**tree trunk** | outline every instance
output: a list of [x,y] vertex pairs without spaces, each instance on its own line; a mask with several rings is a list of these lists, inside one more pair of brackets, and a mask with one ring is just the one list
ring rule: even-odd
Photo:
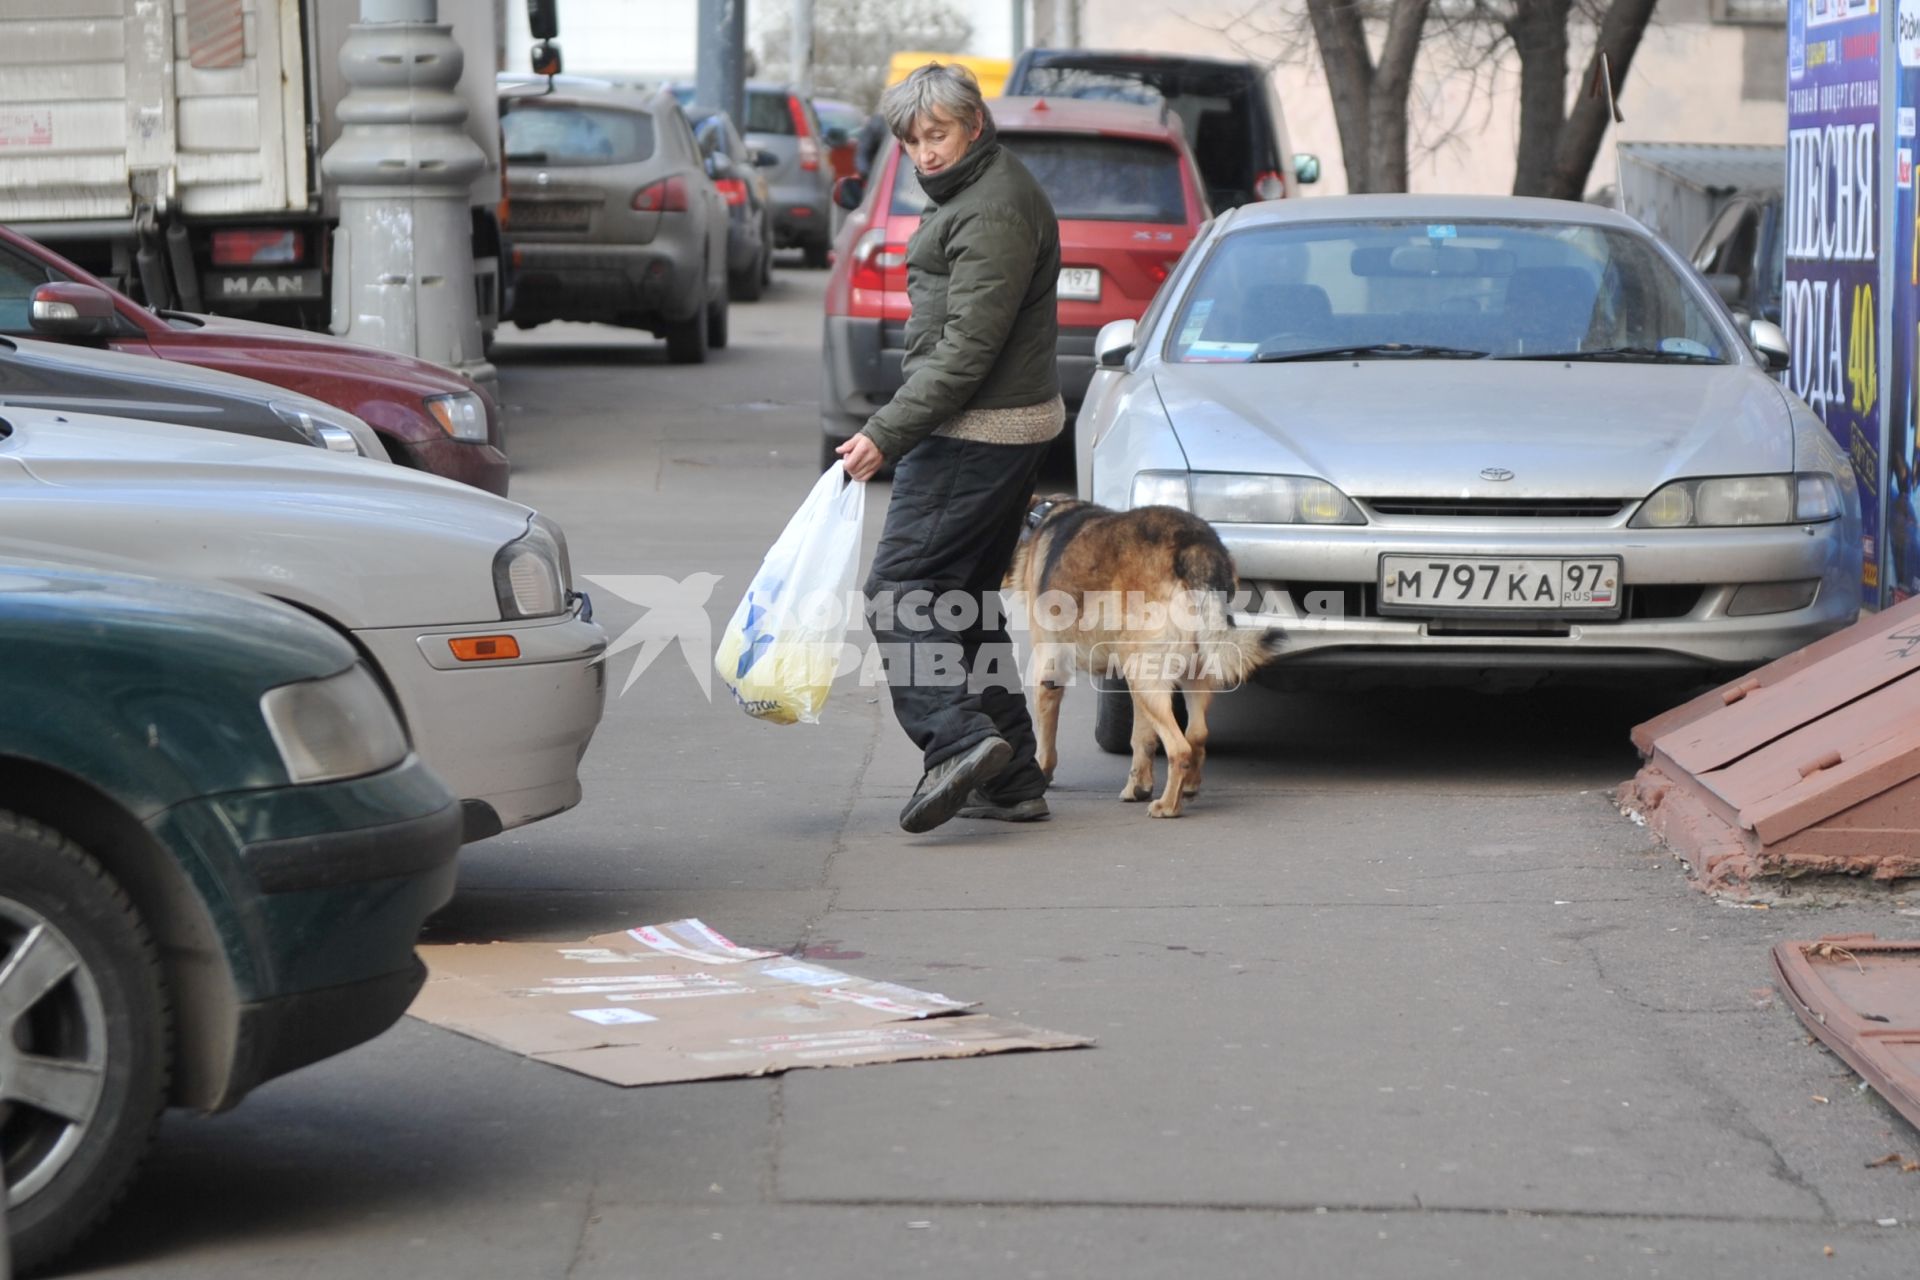
[[1582,195],[1600,145],[1611,122],[1609,94],[1600,81],[1603,54],[1610,69],[1614,94],[1625,81],[1630,64],[1653,13],[1656,0],[1613,0],[1601,22],[1593,55],[1588,64],[1580,93],[1560,135],[1543,195],[1577,201]]
[[1408,188],[1409,119],[1408,100],[1412,84],[1412,74],[1428,12],[1430,0],[1395,0],[1377,67],[1374,72],[1369,113],[1371,192],[1405,192]]
[[1305,0],[1328,81],[1347,174],[1349,192],[1357,194],[1372,191],[1373,157],[1371,117],[1374,69],[1357,0]]
[[1542,195],[1546,192],[1556,156],[1556,150],[1566,119],[1570,0],[1520,0],[1505,25],[1520,63],[1519,127],[1513,193],[1517,195]]

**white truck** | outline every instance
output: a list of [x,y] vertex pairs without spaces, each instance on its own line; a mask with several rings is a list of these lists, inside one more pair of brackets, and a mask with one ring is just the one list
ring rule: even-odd
[[1665,239],[1681,256],[1690,256],[1714,218],[1730,197],[1739,192],[1779,190],[1785,183],[1785,147],[1775,145],[1708,144],[1625,142],[1618,146],[1619,206]]
[[[338,52],[359,12],[358,0],[0,0],[0,218],[154,306],[223,313],[324,331],[331,316],[331,234],[338,213],[321,180],[320,159],[340,131],[333,111],[348,90],[338,67]],[[471,196],[474,275],[483,332],[491,336],[501,310],[500,138],[495,83],[501,25],[495,0],[439,0],[439,21],[451,24],[466,63],[458,91],[468,107],[467,130],[489,161]]]

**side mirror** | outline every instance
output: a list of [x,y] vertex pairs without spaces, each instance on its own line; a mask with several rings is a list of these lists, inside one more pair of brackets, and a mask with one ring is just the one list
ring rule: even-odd
[[1318,182],[1321,175],[1321,164],[1318,156],[1310,153],[1296,153],[1293,158],[1293,167],[1296,180],[1299,184],[1310,185]]
[[730,157],[720,152],[712,152],[706,158],[706,167],[709,177],[718,180],[733,177],[735,170]]
[[755,147],[750,149],[750,156],[752,164],[759,168],[769,168],[777,166],[780,162],[780,157],[768,149]]
[[1756,319],[1749,323],[1748,330],[1750,343],[1757,354],[1761,356],[1769,373],[1784,372],[1789,366],[1791,358],[1790,349],[1781,327],[1770,321]]
[[852,140],[851,136],[844,128],[836,126],[829,126],[824,129],[822,140],[824,144],[829,150],[836,149],[848,145]]
[[1094,343],[1094,354],[1096,366],[1103,369],[1116,369],[1124,367],[1126,359],[1133,350],[1136,336],[1136,319],[1124,318],[1109,322],[1099,330]]
[[834,203],[843,210],[854,211],[860,208],[866,197],[866,179],[858,176],[847,176],[839,179],[834,183],[832,195]]
[[532,69],[536,75],[555,76],[562,74],[562,61],[560,49],[556,44],[543,40],[533,46],[531,57]]
[[71,282],[42,284],[32,292],[30,307],[30,325],[36,333],[63,338],[104,336],[112,331],[117,320],[117,311],[111,296],[97,287]]

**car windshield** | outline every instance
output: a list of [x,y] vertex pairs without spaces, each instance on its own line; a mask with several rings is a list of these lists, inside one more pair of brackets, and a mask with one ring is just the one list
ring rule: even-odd
[[1177,362],[1273,361],[1339,358],[1559,358],[1657,363],[1727,363],[1722,336],[1665,259],[1642,236],[1586,225],[1487,220],[1441,223],[1403,221],[1269,226],[1227,235],[1214,250],[1183,302],[1169,351]]
[[746,132],[794,136],[798,132],[788,93],[754,90],[747,93],[746,112]]
[[653,118],[641,111],[512,100],[502,103],[501,127],[508,160],[553,166],[636,163],[650,159],[654,150]]
[[[1048,196],[1059,219],[1184,224],[1189,219],[1178,151],[1164,142],[1088,135],[1011,132],[1000,134],[1000,141],[1027,166]],[[903,156],[897,170],[890,212],[911,217],[924,212],[927,202],[911,163]]]

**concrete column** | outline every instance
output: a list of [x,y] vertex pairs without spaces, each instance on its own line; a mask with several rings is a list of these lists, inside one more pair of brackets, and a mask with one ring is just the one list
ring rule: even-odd
[[814,0],[792,0],[791,58],[793,69],[792,77],[795,90],[801,97],[812,98],[813,89]]
[[352,340],[455,367],[493,391],[496,373],[483,354],[472,261],[471,187],[486,165],[485,153],[463,132],[468,110],[455,91],[463,70],[463,53],[449,26],[437,22],[437,0],[361,0],[361,22],[351,27],[340,53],[340,68],[350,91],[336,109],[342,133],[322,158],[322,172],[338,194],[339,220],[333,243],[333,331]]
[[702,105],[717,106],[727,111],[738,127],[745,129],[745,34],[746,0],[699,0],[696,100]]

